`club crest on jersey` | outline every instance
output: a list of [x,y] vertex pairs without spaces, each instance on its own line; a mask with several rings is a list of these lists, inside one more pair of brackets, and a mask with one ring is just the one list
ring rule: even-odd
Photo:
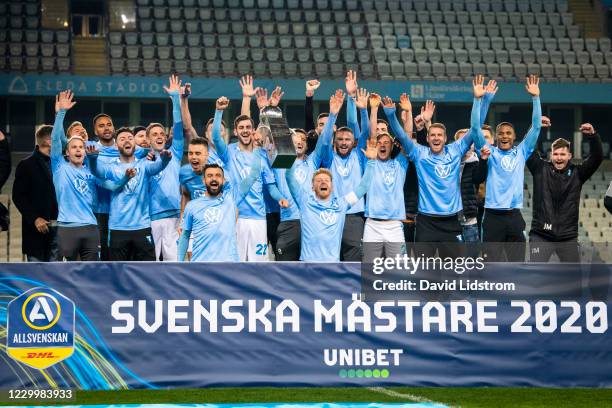
[[343,177],[347,177],[349,175],[349,171],[350,171],[348,166],[344,166],[338,165],[337,168],[338,174]]
[[515,155],[507,155],[502,158],[501,163],[501,167],[507,172],[512,172],[515,168],[517,164],[517,156]]
[[89,188],[87,180],[86,180],[78,178],[73,181],[74,186],[78,192],[82,194],[83,195],[87,194],[89,190]]
[[294,173],[295,179],[300,183],[304,183],[306,180],[306,172],[303,168],[299,167],[301,168],[297,168]]
[[212,208],[207,208],[204,213],[203,216],[206,222],[210,224],[215,224],[219,222],[220,222],[222,215],[220,208],[216,207],[210,207]]
[[[124,191],[125,191],[130,194],[134,193],[138,185],[138,176],[136,175],[128,180],[124,187]],[[138,174],[138,169],[135,169],[137,174]]]
[[243,179],[246,178],[249,174],[251,170],[251,167],[249,166],[247,166],[239,170],[240,177]]
[[320,218],[323,223],[327,225],[332,225],[336,223],[338,217],[336,212],[330,209],[326,209],[320,212]]
[[451,173],[451,165],[449,164],[436,164],[435,168],[435,172],[438,177],[444,179],[448,177]]
[[152,177],[155,181],[160,181],[161,177],[162,179],[163,173],[165,169],[161,171]]
[[385,172],[383,175],[383,179],[385,184],[389,186],[393,184],[395,179],[394,174],[393,172]]

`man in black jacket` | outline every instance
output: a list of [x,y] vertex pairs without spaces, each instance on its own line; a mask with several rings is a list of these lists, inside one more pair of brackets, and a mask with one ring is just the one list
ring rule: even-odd
[[51,136],[52,126],[42,125],[36,132],[36,146],[32,155],[23,160],[17,165],[12,195],[13,202],[22,215],[22,253],[26,255],[29,262],[46,262],[58,260],[57,234],[57,221],[58,209],[51,171],[50,162]]
[[570,149],[570,142],[564,139],[557,139],[552,143],[550,160],[543,160],[535,151],[526,163],[533,176],[533,216],[530,234],[531,260],[535,262],[547,262],[552,254],[556,252],[562,262],[579,262],[579,254],[577,242],[580,198],[582,186],[595,172],[603,160],[603,152],[601,139],[591,124],[585,123],[580,126],[583,137],[589,141],[591,155],[578,165],[570,163],[572,156]]

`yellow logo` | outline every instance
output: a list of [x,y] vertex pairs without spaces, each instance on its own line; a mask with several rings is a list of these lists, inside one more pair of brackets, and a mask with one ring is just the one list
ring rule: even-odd
[[[54,326],[60,318],[61,314],[61,309],[60,304],[56,298],[48,293],[38,292],[32,294],[24,301],[21,312],[23,320],[30,328],[41,331],[46,330]],[[36,301],[29,314],[26,313],[27,307],[31,301]],[[46,325],[40,325],[35,323],[41,320],[48,322]],[[52,309],[49,300],[55,305],[55,313]]]

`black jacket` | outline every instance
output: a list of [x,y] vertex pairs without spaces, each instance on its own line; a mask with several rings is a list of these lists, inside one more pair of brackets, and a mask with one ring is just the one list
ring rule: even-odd
[[578,238],[578,228],[581,187],[595,172],[603,160],[603,151],[600,136],[596,135],[587,138],[589,142],[591,154],[580,165],[570,164],[561,171],[556,170],[550,161],[542,159],[537,152],[533,153],[526,163],[533,176],[533,214],[531,232],[551,241],[561,241]]
[[477,217],[478,213],[478,186],[485,181],[488,173],[488,164],[486,160],[479,160],[475,161],[462,163],[461,184],[461,191],[463,210],[463,214],[466,219]]
[[7,139],[5,136],[5,140],[0,141],[0,190],[4,186],[11,172],[12,167],[11,160],[11,154],[9,144]]
[[48,221],[57,220],[58,210],[50,166],[50,158],[39,152],[37,147],[33,154],[19,162],[16,169],[12,195],[13,202],[22,215],[22,253],[43,259],[50,244],[49,234],[40,234],[34,224],[35,219],[40,217]]

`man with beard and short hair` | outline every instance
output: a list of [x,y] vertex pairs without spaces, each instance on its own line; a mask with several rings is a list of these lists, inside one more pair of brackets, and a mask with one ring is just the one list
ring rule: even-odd
[[205,187],[205,191],[203,195],[189,202],[186,206],[182,222],[182,232],[178,246],[179,260],[184,262],[190,238],[194,239],[191,261],[215,261],[236,262],[240,261],[238,253],[236,225],[238,205],[246,196],[260,174],[262,161],[255,160],[251,168],[249,174],[234,187],[227,185],[223,168],[215,164],[205,164],[203,171],[203,180]]
[[170,151],[164,150],[159,154],[160,159],[153,161],[135,158],[134,153],[136,146],[133,133],[129,128],[122,128],[117,131],[117,139],[116,143],[121,157],[108,162],[100,161],[97,155],[92,155],[90,160],[91,172],[99,178],[116,182],[122,179],[129,168],[134,168],[136,173],[122,188],[111,193],[109,225],[110,235],[110,260],[115,261],[155,261],[155,249],[151,229],[149,194],[155,194],[155,191],[149,192],[149,179],[163,170],[171,160],[172,156]]
[[341,237],[346,216],[346,212],[364,196],[372,180],[375,159],[377,153],[375,144],[368,143],[367,151],[363,152],[364,156],[368,159],[365,172],[356,189],[340,196],[333,188],[333,175],[328,169],[320,168],[313,174],[310,191],[297,181],[294,175],[299,162],[295,162],[290,171],[286,173],[287,182],[293,197],[300,211],[301,223],[301,251],[300,260],[318,262],[338,262],[340,258]]
[[[515,147],[516,134],[513,125],[504,121],[496,127],[496,136],[497,146],[492,146],[486,142],[481,131],[474,139],[477,151],[486,145],[491,151],[488,161],[488,171],[485,204],[485,212],[482,223],[482,241],[485,245],[488,261],[494,261],[503,260],[504,251],[508,261],[519,262],[524,260],[524,255],[526,238],[525,233],[525,223],[520,210],[523,204],[524,171],[525,163],[535,149],[542,124],[540,97],[539,80],[538,76],[530,75],[527,79],[525,88],[532,98],[533,113],[531,127],[521,143]],[[498,248],[494,243],[509,243]]]
[[418,213],[417,217],[415,242],[436,243],[435,247],[423,248],[418,253],[424,253],[429,256],[434,255],[436,249],[440,251],[439,257],[451,256],[449,245],[440,243],[457,243],[462,241],[462,229],[459,223],[458,215],[462,208],[459,184],[461,165],[461,160],[472,144],[473,135],[481,132],[480,114],[481,100],[485,93],[483,76],[477,76],[473,81],[473,92],[474,96],[470,122],[470,130],[465,137],[456,142],[446,145],[446,129],[444,125],[435,123],[430,126],[427,138],[428,146],[422,146],[407,137],[395,114],[395,107],[388,107],[384,109],[392,129],[396,135],[404,135],[399,139],[408,157],[414,164],[417,170],[419,192]]
[[531,260],[535,262],[547,262],[552,254],[556,252],[562,262],[578,262],[580,258],[579,250],[577,241],[581,190],[583,185],[597,170],[603,159],[603,148],[601,139],[591,124],[585,123],[580,126],[579,130],[590,145],[590,155],[580,164],[571,164],[572,155],[570,148],[570,142],[561,138],[554,141],[551,147],[550,160],[543,160],[537,152],[533,153],[526,163],[533,176],[533,218],[529,235]]
[[[172,143],[169,149],[172,154],[172,158],[169,164],[160,172],[149,179],[151,227],[157,260],[170,261],[177,261],[177,250],[176,243],[178,239],[178,230],[181,204],[181,195],[179,179],[184,143],[182,118],[180,108],[180,96],[181,82],[177,76],[173,75],[169,77],[169,86],[164,88],[172,100],[173,114],[173,124]],[[158,123],[153,123],[148,126],[146,131],[149,142],[153,151],[157,154],[164,150],[168,137],[163,126]]]
[[[367,94],[365,89],[358,90],[356,73],[349,71],[345,80],[346,91],[349,96],[347,100],[347,119],[348,127],[341,127],[336,132],[333,144],[330,148],[328,154],[329,159],[325,166],[329,168],[333,176],[334,187],[340,196],[356,189],[363,175],[365,162],[362,150],[366,145],[369,130],[366,98],[366,106],[359,106],[361,113],[361,130],[357,122],[357,107],[355,99],[359,100],[359,92]],[[362,258],[362,241],[364,226],[363,214],[364,210],[364,200],[362,196],[357,202],[349,208],[344,222],[341,249],[341,261],[359,262]],[[354,145],[357,138],[357,146]]]
[[147,131],[147,128],[139,125],[140,126],[134,126],[132,130],[135,136],[135,141],[136,145],[141,147],[144,148],[150,148],[149,140],[148,139],[146,129]]
[[[296,160],[294,176],[298,183],[302,184],[312,179],[313,174],[325,159],[324,156],[330,145],[337,115],[343,103],[342,99],[336,100],[336,96],[332,95],[330,99],[330,117],[317,140],[315,148],[310,156],[306,154],[308,146],[306,132],[302,129],[293,129],[292,140],[296,153]],[[286,209],[281,209],[281,221],[277,229],[276,260],[281,261],[299,261],[301,246],[301,234],[300,211],[292,195],[286,180],[287,169],[273,169],[280,192],[284,197],[288,197],[289,205]]]
[[229,105],[229,101],[226,97],[222,97],[217,100],[212,133],[213,140],[219,156],[232,179],[239,182],[247,176],[256,161],[262,161],[260,175],[254,183],[245,198],[238,203],[239,217],[236,224],[238,241],[238,251],[241,261],[268,261],[268,243],[266,219],[266,210],[262,189],[267,188],[272,198],[278,202],[281,207],[287,207],[287,202],[278,191],[274,175],[268,163],[255,148],[253,143],[254,129],[254,121],[246,115],[239,115],[234,121],[234,132],[239,142],[227,145],[221,135],[221,119],[223,112]]

